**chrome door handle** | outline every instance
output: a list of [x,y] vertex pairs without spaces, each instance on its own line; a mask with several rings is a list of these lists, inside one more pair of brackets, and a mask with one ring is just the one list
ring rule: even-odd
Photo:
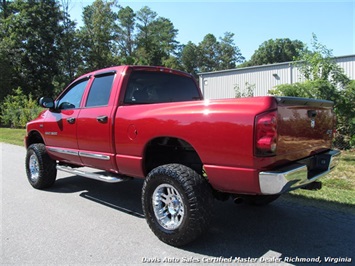
[[66,119],[69,124],[74,124],[75,122],[75,118],[71,117]]
[[98,122],[102,123],[106,123],[108,120],[108,116],[104,115],[105,116],[99,116],[96,118]]

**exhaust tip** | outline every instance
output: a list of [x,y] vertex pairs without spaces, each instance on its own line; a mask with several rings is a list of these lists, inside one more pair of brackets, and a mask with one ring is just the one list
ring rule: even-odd
[[237,197],[233,199],[233,200],[235,204],[239,204],[243,203],[244,200],[240,197]]

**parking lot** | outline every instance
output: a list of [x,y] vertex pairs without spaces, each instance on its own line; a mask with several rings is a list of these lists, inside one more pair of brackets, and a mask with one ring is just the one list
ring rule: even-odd
[[355,239],[355,212],[353,208],[309,201],[288,196],[282,197],[271,205],[264,207],[252,207],[244,204],[236,205],[231,201],[216,203],[215,214],[210,230],[199,240],[183,248],[171,247],[159,241],[150,230],[144,219],[140,201],[142,181],[138,180],[115,184],[108,184],[60,172],[53,188],[43,191],[33,189],[27,181],[24,167],[25,147],[0,143],[1,151],[0,167],[1,171],[1,265],[15,264],[72,265],[94,264],[99,265],[138,264],[155,263],[164,264],[205,264],[254,263],[256,259],[262,259],[264,263],[300,264],[301,258],[317,264],[317,259],[324,263],[327,258],[347,258],[354,261]]

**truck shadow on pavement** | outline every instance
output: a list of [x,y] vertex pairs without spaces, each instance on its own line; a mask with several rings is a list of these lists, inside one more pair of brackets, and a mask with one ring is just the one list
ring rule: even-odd
[[135,179],[130,181],[112,184],[106,183],[99,181],[93,180],[78,176],[71,176],[64,178],[58,179],[53,187],[47,190],[47,191],[59,193],[76,193],[81,192],[80,196],[84,198],[117,210],[143,219],[144,217],[141,205],[141,191],[143,184],[143,180]]
[[223,203],[217,201],[214,220],[208,234],[203,237],[200,241],[192,244],[188,250],[218,257],[226,257],[259,258],[269,251],[279,253],[281,258],[319,258],[324,262],[327,257],[337,258],[342,257],[351,257],[355,248],[355,216],[353,212],[345,212],[330,208],[322,208],[310,201],[306,204],[300,199],[286,195],[269,205],[261,207],[251,206],[244,204],[236,205],[230,201]]
[[[343,208],[339,209],[335,207],[325,208],[309,200],[303,200],[286,195],[269,205],[262,207],[256,207],[245,204],[235,204],[230,200],[226,202],[216,201],[214,208],[214,216],[209,231],[196,241],[180,249],[207,256],[228,258],[232,257],[251,258],[260,258],[271,250],[282,258],[290,257],[295,258],[320,258],[323,263],[326,257],[337,258],[350,258],[355,248],[355,212]],[[144,180],[135,180],[114,184],[109,184],[76,176],[72,176],[58,179],[54,187],[46,191],[61,193],[75,193],[82,192],[78,195],[84,198],[139,218],[144,218],[141,203],[141,191]],[[289,262],[293,264],[300,264]]]

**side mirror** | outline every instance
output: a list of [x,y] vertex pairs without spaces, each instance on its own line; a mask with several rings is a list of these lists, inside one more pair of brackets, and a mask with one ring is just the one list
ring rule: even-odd
[[59,109],[63,110],[70,109],[76,108],[74,107],[76,106],[68,102],[64,102],[59,105]]
[[54,100],[52,98],[48,97],[41,97],[38,102],[41,107],[48,108],[54,108],[55,104],[54,105]]

